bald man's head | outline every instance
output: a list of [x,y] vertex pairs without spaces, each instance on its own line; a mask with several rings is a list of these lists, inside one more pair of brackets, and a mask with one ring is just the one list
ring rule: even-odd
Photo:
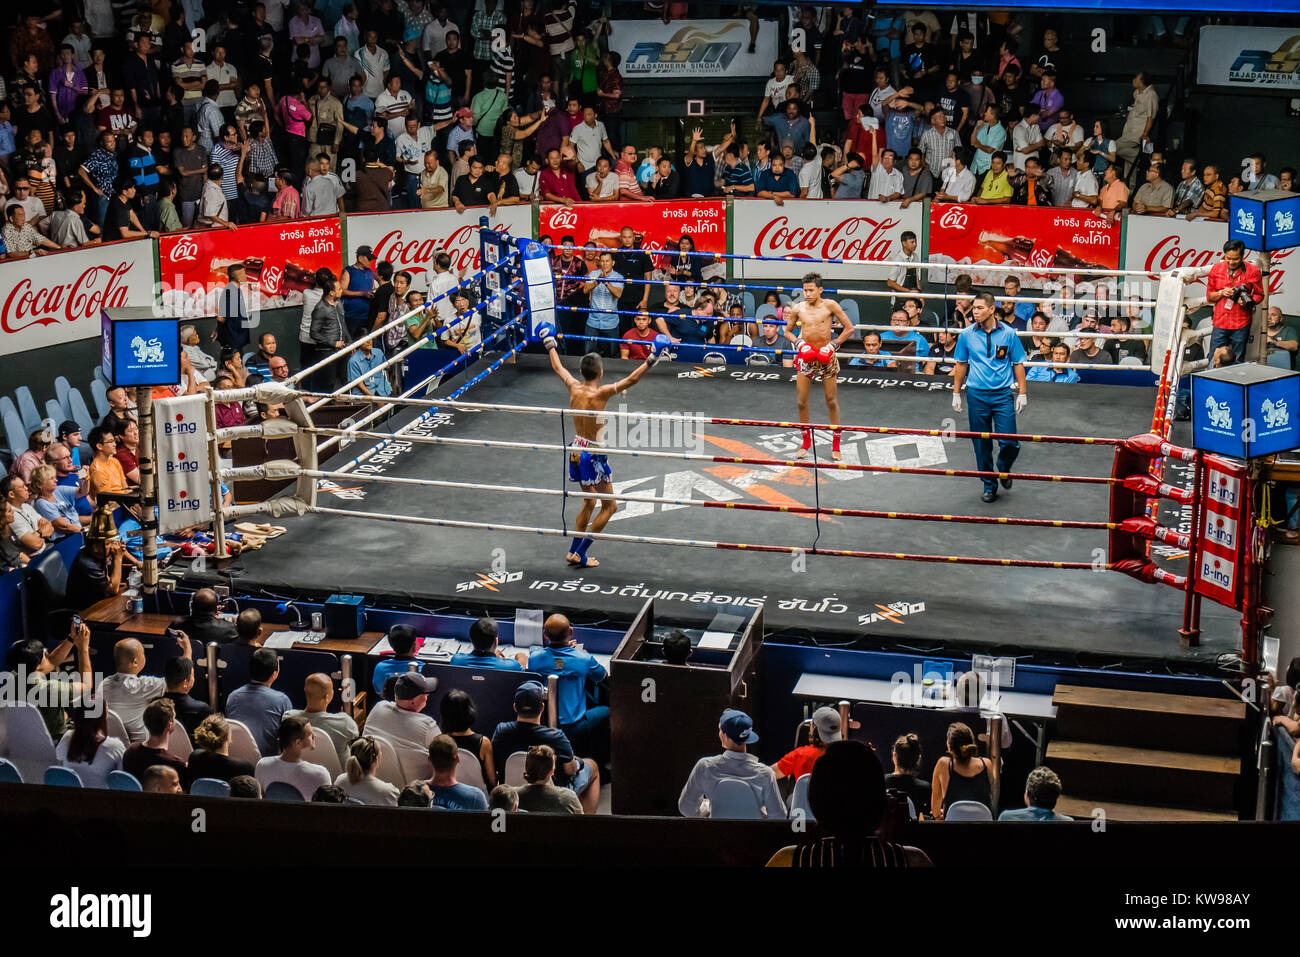
[[570,640],[572,632],[572,626],[565,615],[557,613],[548,617],[544,625],[544,632],[548,645],[564,645]]
[[191,613],[195,618],[210,617],[216,614],[220,602],[216,593],[212,588],[202,588],[194,593],[191,606]]
[[308,711],[317,712],[325,711],[332,700],[334,692],[332,681],[326,673],[313,673],[305,679],[305,691]]
[[117,642],[114,647],[114,661],[116,672],[124,674],[138,674],[143,668],[145,663],[144,650],[141,642],[134,638],[126,638]]

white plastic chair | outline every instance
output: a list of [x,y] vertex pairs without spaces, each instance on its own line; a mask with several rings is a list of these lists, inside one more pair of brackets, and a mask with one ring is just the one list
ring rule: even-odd
[[187,761],[193,750],[192,744],[187,731],[180,723],[176,721],[169,736],[166,749],[179,758]]
[[226,718],[231,733],[228,753],[230,758],[247,762],[255,766],[262,756],[259,748],[248,727],[238,720]]
[[332,782],[343,770],[334,741],[321,729],[313,727],[314,748],[303,751],[302,760],[322,766],[329,772]]
[[379,761],[374,773],[377,778],[400,789],[406,786],[407,780],[395,747],[387,738],[373,732],[368,732],[377,742],[380,753]]
[[25,782],[43,782],[46,768],[58,763],[49,732],[37,708],[21,700],[14,700],[0,710],[0,724],[4,725],[3,739],[7,745],[7,757],[18,770]]
[[796,810],[801,810],[806,821],[816,821],[808,800],[808,793],[810,781],[810,773],[805,773],[797,778],[791,795],[789,811],[790,817],[793,817]]
[[1131,366],[1142,367],[1145,365],[1139,357],[1130,355],[1120,358],[1119,365],[1124,366]]
[[748,784],[738,779],[730,778],[722,778],[710,796],[711,817],[715,819],[763,819],[762,809],[757,796]]
[[107,724],[109,736],[120,740],[129,747],[132,743],[122,720],[113,710],[109,709],[107,713]]
[[527,753],[522,751],[512,753],[507,759],[504,770],[504,783],[513,787],[523,786],[526,782],[524,772]]
[[457,781],[478,788],[485,793],[489,791],[484,779],[482,768],[477,756],[468,751],[461,749],[458,756]]
[[993,817],[989,808],[981,802],[973,801],[957,801],[950,805],[944,815],[944,821],[992,821]]

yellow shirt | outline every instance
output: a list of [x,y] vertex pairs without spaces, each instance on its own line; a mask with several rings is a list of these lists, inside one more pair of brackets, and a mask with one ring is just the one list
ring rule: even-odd
[[96,494],[101,491],[124,491],[128,488],[124,472],[120,463],[115,457],[104,462],[95,457],[89,464],[91,494]]
[[1005,168],[1000,176],[995,177],[990,173],[985,179],[980,194],[980,198],[988,200],[1011,198],[1014,193]]

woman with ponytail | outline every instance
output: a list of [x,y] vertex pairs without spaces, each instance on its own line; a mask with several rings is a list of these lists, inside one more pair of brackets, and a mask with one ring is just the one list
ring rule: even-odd
[[900,791],[910,799],[918,816],[927,814],[931,805],[931,782],[918,778],[922,751],[920,739],[914,732],[898,736],[892,748],[893,773],[885,776],[885,788]]
[[194,731],[194,750],[188,758],[184,785],[187,792],[192,782],[200,778],[211,778],[228,782],[234,777],[242,775],[253,775],[254,769],[251,763],[230,758],[228,754],[231,737],[230,728],[226,718],[218,713],[205,718]]
[[991,794],[992,775],[996,773],[989,759],[979,756],[976,740],[969,726],[959,721],[948,725],[946,741],[948,753],[939,758],[934,770],[931,791],[931,812],[936,820],[943,820],[948,807],[955,802],[964,800],[982,802],[996,817],[996,810],[993,806]]
[[343,789],[347,796],[368,805],[397,807],[400,790],[391,784],[376,778],[374,773],[380,758],[379,747],[374,737],[362,734],[351,742],[344,772],[337,777],[334,783]]

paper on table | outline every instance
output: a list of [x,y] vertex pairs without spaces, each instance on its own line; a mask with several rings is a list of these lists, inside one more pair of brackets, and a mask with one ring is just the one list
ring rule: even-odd
[[294,643],[313,636],[311,632],[305,631],[278,631],[270,634],[262,643],[262,647],[279,650],[291,648]]
[[540,647],[543,643],[543,611],[539,609],[527,609],[517,608],[515,616],[513,645],[517,648]]
[[735,637],[734,632],[705,631],[700,640],[697,647],[704,649],[711,649],[724,650],[728,648]]

